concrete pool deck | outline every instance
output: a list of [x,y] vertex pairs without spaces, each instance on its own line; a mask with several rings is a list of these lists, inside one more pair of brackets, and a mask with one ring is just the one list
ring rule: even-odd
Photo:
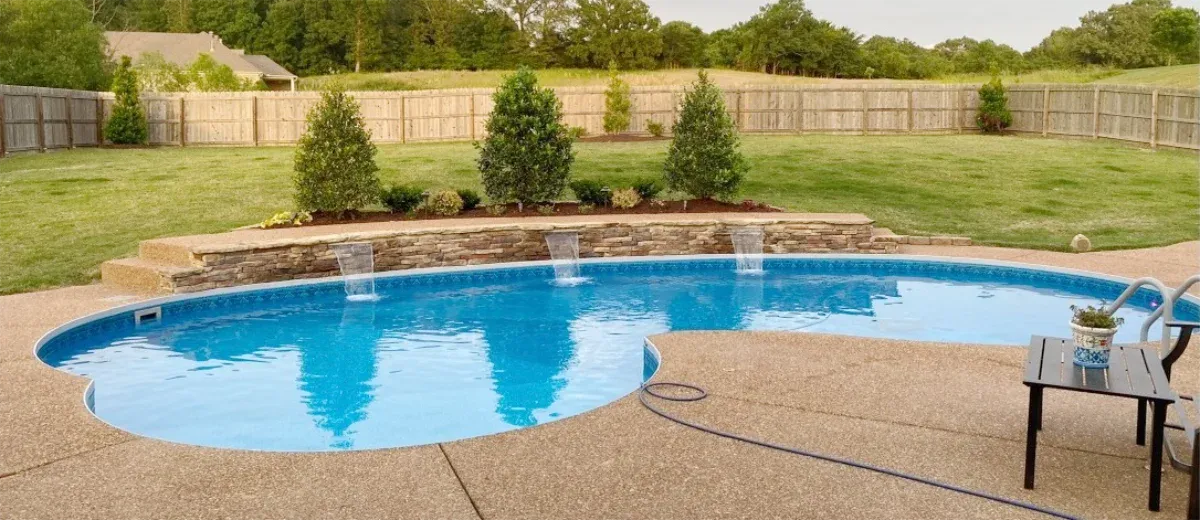
[[[1041,515],[892,478],[722,439],[671,423],[644,409],[633,395],[586,414],[534,428],[432,446],[343,453],[291,454],[208,449],[142,438],[107,426],[89,414],[80,401],[87,381],[47,367],[32,355],[32,344],[45,332],[71,319],[138,299],[106,286],[92,285],[0,297],[0,518],[716,518],[1048,518]],[[1072,393],[1048,392],[1039,456],[1037,490],[1021,489],[1027,393],[1021,382],[1023,348],[907,342],[797,333],[697,332],[655,336],[664,363],[655,380],[688,382],[707,388],[711,398],[698,403],[661,405],[687,419],[758,438],[897,469],[1046,506],[1087,518],[1182,518],[1187,490],[1187,475],[1169,469],[1164,479],[1163,513],[1146,511],[1146,449],[1133,444],[1134,403]],[[902,253],[984,258],[1074,268],[1128,277],[1156,276],[1173,286],[1200,270],[1200,241],[1147,250],[1074,254],[981,247],[901,246]],[[1200,373],[1195,350],[1176,371],[1178,388],[1196,389]],[[927,370],[933,363],[950,372]]]

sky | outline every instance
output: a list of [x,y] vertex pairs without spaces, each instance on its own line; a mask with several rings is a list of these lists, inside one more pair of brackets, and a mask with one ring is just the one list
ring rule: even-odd
[[[907,38],[927,47],[950,38],[969,36],[978,40],[991,39],[1024,51],[1036,45],[1055,28],[1078,25],[1079,18],[1088,11],[1105,9],[1121,0],[1007,0],[1000,2],[977,0],[806,0],[805,5],[817,16],[866,36],[879,35]],[[654,14],[664,22],[682,20],[698,25],[707,32],[728,27],[754,15],[767,0],[645,0]],[[1175,0],[1175,5],[1200,9],[1200,0]]]

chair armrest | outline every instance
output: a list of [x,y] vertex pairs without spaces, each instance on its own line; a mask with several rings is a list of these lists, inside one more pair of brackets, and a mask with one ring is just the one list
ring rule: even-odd
[[1188,328],[1195,329],[1200,328],[1200,322],[1196,322],[1184,321],[1173,320],[1164,324],[1168,327],[1175,328]]

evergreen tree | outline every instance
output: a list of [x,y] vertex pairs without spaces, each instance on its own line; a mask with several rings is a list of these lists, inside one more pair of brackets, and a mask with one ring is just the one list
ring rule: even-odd
[[994,77],[991,81],[983,85],[979,91],[980,101],[977,117],[977,125],[983,132],[994,133],[1001,132],[1012,125],[1012,116],[1007,106],[1008,100],[1005,90],[999,77]]
[[746,162],[739,149],[739,137],[734,122],[727,112],[722,91],[709,81],[707,73],[702,70],[699,74],[699,79],[685,95],[679,119],[673,130],[673,137],[664,168],[664,178],[669,188],[701,198],[728,197],[736,192],[748,168]]
[[552,90],[539,88],[535,74],[529,68],[523,67],[507,78],[493,96],[494,108],[486,124],[487,137],[479,147],[478,166],[487,195],[494,201],[516,201],[523,204],[548,201],[559,195],[567,185],[574,156],[571,139],[561,120],[561,103]]
[[615,62],[610,62],[609,66],[610,80],[609,85],[605,93],[605,112],[603,120],[603,126],[606,133],[611,134],[618,134],[629,129],[631,118],[631,94],[629,85],[620,78],[619,71]]
[[113,91],[115,95],[115,102],[104,132],[106,139],[115,144],[145,144],[148,138],[148,126],[145,114],[140,104],[137,74],[132,68],[131,60],[127,55],[122,57],[113,79]]
[[307,118],[308,128],[299,141],[294,160],[295,200],[299,210],[333,212],[345,218],[353,211],[378,201],[381,188],[375,157],[377,150],[371,139],[370,132],[365,128],[358,103],[343,91],[337,88],[322,93],[322,99],[309,113]]

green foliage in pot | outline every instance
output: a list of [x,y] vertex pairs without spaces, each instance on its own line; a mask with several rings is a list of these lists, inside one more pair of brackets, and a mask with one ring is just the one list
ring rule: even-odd
[[378,201],[381,189],[377,166],[374,159],[377,151],[365,126],[356,101],[339,88],[322,93],[321,101],[307,115],[308,130],[300,139],[295,153],[294,168],[295,199],[298,207],[305,210],[337,213],[341,216]]
[[721,90],[709,80],[706,71],[699,72],[699,79],[685,95],[679,119],[673,130],[673,138],[664,167],[664,177],[668,187],[698,198],[729,197],[737,191],[748,169],[747,164],[739,149],[739,138],[735,124],[727,111]]
[[148,125],[146,116],[140,104],[137,74],[132,68],[131,59],[127,56],[123,56],[113,77],[113,91],[115,95],[115,101],[104,131],[105,138],[114,144],[146,144],[148,137]]
[[495,106],[487,123],[487,138],[477,145],[480,151],[478,164],[486,194],[492,200],[498,202],[515,201],[525,204],[555,199],[566,186],[575,156],[572,149],[572,141],[561,121],[561,103],[552,90],[539,88],[536,76],[530,68],[523,67],[506,79],[493,96]]
[[1097,308],[1092,306],[1080,307],[1072,305],[1070,308],[1073,312],[1072,323],[1083,327],[1103,329],[1114,329],[1119,327],[1124,322],[1124,318],[1115,318],[1106,311],[1103,306]]

